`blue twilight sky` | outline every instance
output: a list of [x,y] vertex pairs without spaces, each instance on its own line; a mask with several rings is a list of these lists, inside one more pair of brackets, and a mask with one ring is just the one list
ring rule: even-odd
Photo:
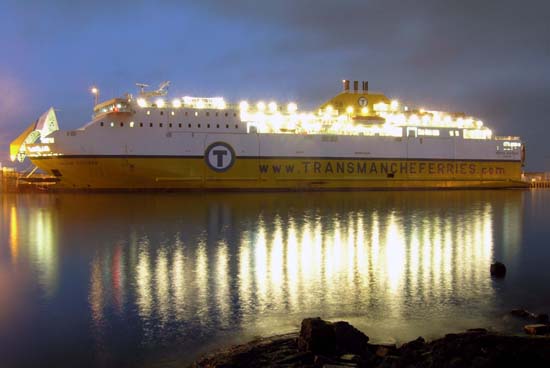
[[303,108],[313,108],[339,91],[342,79],[370,80],[370,88],[409,103],[435,109],[466,112],[480,118],[498,135],[520,135],[527,142],[528,170],[550,170],[550,149],[547,143],[550,123],[550,0],[439,0],[411,1],[293,0],[266,1],[256,0],[134,1],[24,0],[0,0],[0,162],[6,162],[9,142],[51,105],[57,108],[61,128],[76,128],[89,120],[92,106],[91,85],[99,85],[102,99],[136,91],[136,81],[157,85],[164,80],[171,80],[170,95],[220,95],[231,101],[264,99],[282,102],[294,100]]

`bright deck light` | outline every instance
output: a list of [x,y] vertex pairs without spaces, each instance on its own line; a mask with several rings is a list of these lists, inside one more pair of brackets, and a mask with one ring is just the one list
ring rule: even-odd
[[348,106],[346,109],[347,114],[352,114],[354,109],[353,108],[352,106]]
[[138,106],[142,108],[147,106],[147,101],[143,98],[138,98],[137,101]]
[[290,103],[289,103],[287,107],[287,111],[290,113],[295,113],[297,110],[297,104],[292,102]]
[[179,99],[174,99],[172,102],[172,106],[175,108],[180,108],[182,104],[181,100]]
[[158,98],[155,102],[157,106],[157,107],[161,108],[165,106],[165,102],[164,100],[159,98],[159,100]]
[[261,101],[257,103],[257,109],[260,111],[264,111],[266,107],[265,103],[262,101]]
[[397,110],[398,106],[399,106],[399,102],[396,100],[392,100],[390,106],[393,111]]
[[268,104],[269,111],[273,113],[277,111],[277,104],[273,101]]
[[243,111],[247,111],[249,107],[249,105],[247,101],[241,101],[239,105],[240,110]]

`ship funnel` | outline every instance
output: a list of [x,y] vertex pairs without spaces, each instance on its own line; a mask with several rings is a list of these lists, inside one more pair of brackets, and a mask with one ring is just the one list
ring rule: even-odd
[[368,81],[363,81],[362,84],[362,90],[366,92],[368,91]]
[[350,88],[350,81],[348,80],[342,80],[343,86],[343,88],[344,92],[348,92]]
[[354,92],[358,92],[358,81],[355,81],[353,82]]

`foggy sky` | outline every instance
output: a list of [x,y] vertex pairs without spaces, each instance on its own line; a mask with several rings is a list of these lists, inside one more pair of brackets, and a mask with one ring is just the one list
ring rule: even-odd
[[171,80],[170,95],[222,95],[229,101],[271,99],[284,103],[293,100],[305,108],[313,108],[341,90],[341,79],[369,80],[369,86],[401,101],[434,109],[465,112],[481,119],[498,135],[520,135],[527,144],[527,170],[550,170],[550,150],[546,142],[550,117],[550,1],[464,0],[394,1],[299,0],[289,1],[138,1],[69,1],[2,0],[0,7],[0,161],[7,162],[8,143],[50,106],[56,107],[61,128],[77,128],[89,120],[93,101],[88,88],[96,83],[105,99],[137,90],[134,84],[139,81],[157,85],[164,80]]

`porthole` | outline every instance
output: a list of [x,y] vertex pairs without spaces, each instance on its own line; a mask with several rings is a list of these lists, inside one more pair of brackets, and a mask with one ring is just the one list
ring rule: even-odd
[[229,124],[226,124],[226,128],[228,129],[229,128]]
[[143,127],[143,123],[141,121],[139,124],[140,127]]
[[218,125],[217,123],[216,128],[218,128],[219,130],[220,126],[219,123]]
[[195,112],[194,115],[197,116],[199,115],[198,112]]
[[172,128],[172,123],[169,123],[169,127]]
[[182,124],[180,122],[178,125],[179,128],[182,128]]
[[162,111],[160,111],[160,115],[163,115],[165,113]]
[[104,126],[104,122],[100,122],[100,126],[103,127]]
[[201,124],[198,124],[198,128],[201,128]]
[[120,122],[120,127],[123,127],[124,125],[124,123],[122,122]]
[[163,127],[163,123],[159,123],[159,127],[163,128],[161,127]]
[[151,123],[150,122],[149,127],[153,127],[153,123]]
[[210,128],[210,124],[207,124],[207,128]]
[[188,124],[188,128],[191,128],[191,124]]

